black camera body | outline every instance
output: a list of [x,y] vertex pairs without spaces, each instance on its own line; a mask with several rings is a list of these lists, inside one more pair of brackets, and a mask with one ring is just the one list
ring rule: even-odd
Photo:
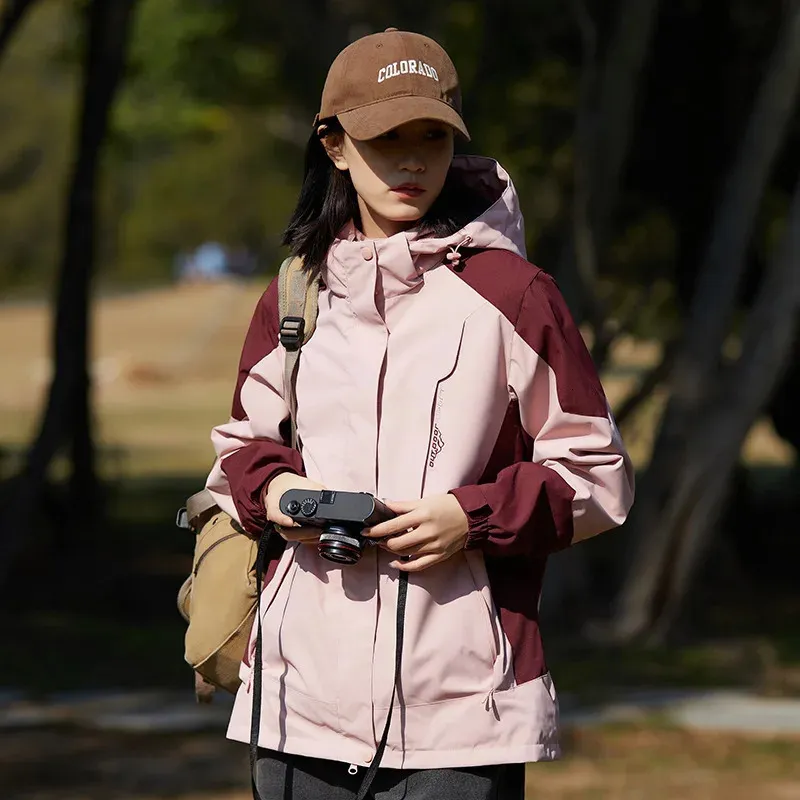
[[353,564],[358,562],[366,545],[375,542],[363,536],[363,530],[395,517],[395,513],[370,493],[320,490],[290,489],[282,495],[279,502],[280,511],[301,525],[322,528],[318,549],[320,556],[334,562],[342,564]]

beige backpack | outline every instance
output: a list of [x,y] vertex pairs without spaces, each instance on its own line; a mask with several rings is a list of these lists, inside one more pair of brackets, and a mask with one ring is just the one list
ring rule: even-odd
[[[216,687],[235,693],[239,686],[239,667],[247,645],[258,605],[258,585],[256,570],[259,543],[245,532],[238,523],[216,505],[210,493],[205,489],[189,498],[178,513],[177,526],[191,530],[196,534],[192,571],[178,592],[178,609],[188,624],[185,640],[185,659],[195,671],[195,688],[199,701],[209,702]],[[315,329],[318,306],[318,282],[307,278],[300,258],[288,258],[281,266],[279,272],[279,295],[280,341],[287,351],[285,364],[284,383],[291,419],[291,446],[297,448],[295,382],[301,347],[309,340]]]

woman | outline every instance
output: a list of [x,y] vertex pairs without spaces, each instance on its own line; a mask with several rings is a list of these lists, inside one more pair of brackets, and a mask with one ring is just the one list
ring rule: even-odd
[[[525,762],[557,758],[557,700],[542,650],[537,620],[540,590],[548,554],[623,523],[633,499],[633,473],[588,352],[551,277],[525,260],[523,223],[512,181],[492,159],[453,156],[455,135],[467,138],[456,71],[444,50],[427,37],[392,29],[353,42],[330,68],[308,149],[305,180],[285,242],[320,284],[317,330],[301,352],[296,388],[300,453],[289,446],[276,282],[260,300],[243,349],[231,420],[212,432],[218,458],[206,484],[219,504],[255,536],[274,522],[288,545],[270,561],[262,602],[263,676],[256,784],[262,798],[352,798],[377,753],[390,706],[397,709],[372,789],[375,798],[523,798]],[[314,546],[320,530],[296,526],[277,504],[288,488],[370,492],[385,499],[397,517],[366,532],[375,542],[355,565],[340,566],[320,558]],[[253,652],[250,646],[228,734],[241,742],[250,739]],[[404,640],[396,702],[393,695],[399,576],[407,576]]]

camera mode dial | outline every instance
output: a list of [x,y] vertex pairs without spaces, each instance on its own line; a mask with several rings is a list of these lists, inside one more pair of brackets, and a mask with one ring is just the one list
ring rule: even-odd
[[303,500],[300,506],[300,511],[302,515],[308,518],[313,517],[317,510],[317,503],[314,499],[309,497]]

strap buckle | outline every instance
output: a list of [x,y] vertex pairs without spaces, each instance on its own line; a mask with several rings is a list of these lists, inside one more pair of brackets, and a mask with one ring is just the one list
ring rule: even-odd
[[178,510],[175,523],[177,527],[182,529],[191,530],[191,526],[189,522],[187,509],[183,507]]
[[294,351],[299,350],[303,342],[305,327],[305,321],[303,317],[287,316],[281,319],[279,335],[280,342],[287,351]]

